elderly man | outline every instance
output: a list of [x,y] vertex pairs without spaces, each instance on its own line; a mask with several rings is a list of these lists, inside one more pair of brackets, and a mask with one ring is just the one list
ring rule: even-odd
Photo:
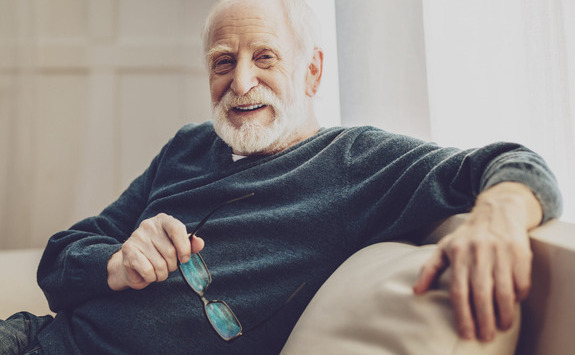
[[[514,304],[525,297],[529,290],[531,255],[526,231],[559,214],[560,201],[554,179],[540,158],[520,145],[500,143],[469,151],[446,148],[369,127],[321,129],[314,115],[312,100],[321,82],[323,55],[316,42],[315,20],[302,0],[235,0],[219,2],[209,17],[204,32],[214,123],[184,126],[118,200],[101,213],[51,237],[38,270],[38,279],[57,317],[36,317],[26,313],[17,314],[3,324],[28,324],[20,333],[22,349],[38,349],[48,354],[85,353],[235,353],[278,354],[305,307],[322,283],[347,257],[364,246],[387,240],[422,241],[420,230],[452,214],[471,211],[469,221],[440,242],[436,253],[423,267],[413,291],[422,294],[447,267],[452,268],[451,293],[457,328],[464,339],[492,340],[497,328],[507,329],[513,320]],[[209,301],[206,297],[227,301]]]

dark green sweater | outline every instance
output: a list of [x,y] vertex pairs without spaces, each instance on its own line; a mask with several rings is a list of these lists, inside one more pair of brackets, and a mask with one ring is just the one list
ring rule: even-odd
[[[435,145],[369,127],[324,129],[314,136],[277,155],[250,157],[233,163],[230,148],[217,137],[210,122],[199,126],[187,125],[167,144],[145,172],[131,184],[121,197],[99,215],[82,221],[50,239],[39,268],[38,280],[57,316],[53,323],[40,334],[40,342],[46,353],[181,354],[271,354],[279,352],[298,318],[316,291],[338,265],[360,248],[378,242],[398,239],[419,242],[422,236],[418,231],[447,216],[470,210],[479,191],[504,180],[521,181],[532,188],[544,207],[545,219],[556,216],[561,208],[555,179],[537,155],[516,144],[494,144],[481,149],[465,151]],[[253,331],[229,343],[222,341],[211,328],[204,315],[202,303],[176,271],[164,282],[153,284],[142,290],[110,291],[106,281],[106,262],[143,220],[163,212],[178,218],[191,229],[215,206],[223,201],[254,192],[254,197],[229,205],[218,211],[199,233],[206,241],[203,256],[212,273],[213,281],[205,298],[226,300],[246,329],[278,308],[299,284],[307,282],[306,287],[279,313]],[[351,303],[354,290],[349,290]]]

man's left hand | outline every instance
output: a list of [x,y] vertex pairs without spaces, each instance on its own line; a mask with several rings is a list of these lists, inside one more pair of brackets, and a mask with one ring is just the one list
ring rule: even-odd
[[479,195],[475,205],[466,221],[452,233],[443,238],[438,244],[438,248],[429,260],[425,263],[413,288],[416,294],[421,294],[429,290],[432,284],[447,268],[451,266],[450,287],[450,296],[454,309],[456,326],[460,335],[466,339],[478,338],[484,341],[493,340],[497,328],[504,330],[511,327],[514,317],[515,303],[526,298],[531,287],[531,266],[532,256],[527,231],[538,225],[542,218],[541,206],[529,188],[519,183],[505,182],[493,186]]

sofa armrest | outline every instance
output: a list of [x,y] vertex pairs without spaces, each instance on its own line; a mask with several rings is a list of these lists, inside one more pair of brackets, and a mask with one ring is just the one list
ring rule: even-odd
[[[572,303],[575,298],[575,283],[573,282],[575,274],[575,224],[557,220],[553,220],[529,232],[531,247],[533,254],[532,286],[529,298],[522,303],[522,319],[521,334],[516,353],[523,355],[539,354],[554,355],[562,355],[575,349],[575,337],[571,336],[568,330],[575,328],[575,308]],[[466,220],[467,215],[462,214],[450,217],[434,229],[426,239],[426,243],[435,243]]]
[[0,292],[0,319],[5,319],[16,312],[23,311],[27,311],[39,315],[49,314],[50,312],[47,302],[43,294],[36,281],[36,272],[42,253],[42,249],[27,249],[25,250],[8,250],[0,251],[0,284],[2,288],[2,292]]
[[530,239],[533,256],[532,288],[529,297],[523,304],[523,317],[522,328],[519,345],[516,354],[527,355],[536,354],[557,355],[571,353],[575,347],[575,337],[571,334],[575,326],[575,308],[573,304],[575,297],[575,285],[574,281],[575,269],[575,224],[554,220],[530,232]]

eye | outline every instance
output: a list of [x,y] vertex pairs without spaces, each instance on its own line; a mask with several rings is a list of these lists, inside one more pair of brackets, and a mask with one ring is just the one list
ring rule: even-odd
[[235,61],[233,57],[227,56],[223,56],[216,58],[212,63],[212,69],[214,73],[219,74],[224,74],[228,72],[232,69],[235,64]]
[[276,55],[272,52],[268,51],[263,51],[265,52],[260,53],[255,56],[255,60],[257,64],[260,68],[268,68],[272,66],[276,63],[278,59]]

